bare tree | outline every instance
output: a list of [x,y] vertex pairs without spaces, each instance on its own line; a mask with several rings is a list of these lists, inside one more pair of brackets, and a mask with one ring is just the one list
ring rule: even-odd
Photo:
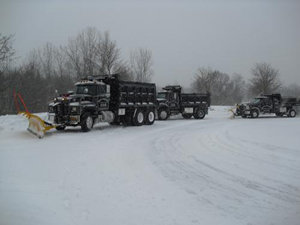
[[57,54],[56,48],[53,44],[49,43],[46,43],[44,47],[40,49],[37,50],[38,58],[41,68],[40,67],[41,75],[42,75],[46,77],[50,77],[56,75],[56,63],[57,61],[55,60],[57,56],[56,54]]
[[286,96],[300,97],[300,86],[297,84],[291,84],[287,86],[283,86],[281,89],[281,93]]
[[210,68],[199,68],[196,73],[194,80],[192,84],[192,88],[197,92],[209,92],[211,95],[211,99],[213,104],[222,105],[226,104],[229,105],[233,104],[237,102],[240,102],[243,97],[245,85],[245,82],[241,76],[236,74],[232,77],[225,73],[223,73],[217,70],[213,70]]
[[218,71],[215,71],[210,68],[206,68],[202,67],[203,68],[199,68],[196,73],[194,78],[194,82],[192,84],[192,88],[197,91],[200,92],[212,92],[212,89],[214,84],[216,80]]
[[115,66],[115,71],[114,73],[118,74],[120,76],[121,80],[131,81],[135,80],[134,79],[132,72],[130,68],[127,64],[128,63],[118,62],[120,63]]
[[276,91],[280,88],[281,84],[281,82],[279,78],[279,71],[271,66],[270,64],[264,63],[258,63],[251,69],[253,77],[250,80],[250,86],[249,91],[250,89],[251,94],[256,95],[263,93],[266,94],[270,94]]
[[121,49],[117,48],[116,42],[111,40],[108,32],[105,32],[103,40],[101,40],[99,46],[98,44],[98,49],[99,63],[101,69],[100,71],[101,73],[110,75],[117,72],[118,68],[120,64],[120,50]]
[[140,48],[136,50],[131,52],[130,57],[130,61],[131,69],[136,81],[143,82],[147,82],[151,81],[153,75],[153,71],[152,66],[153,66],[152,55],[151,51],[147,49]]
[[7,35],[9,36],[2,35],[0,32],[0,73],[7,69],[8,66],[11,61],[12,60],[15,53],[15,51],[13,47],[12,48],[13,35]]
[[71,67],[76,75],[76,79],[90,75],[105,74],[112,74],[116,72],[120,64],[120,50],[117,46],[116,42],[111,40],[108,32],[104,32],[104,38],[101,34],[96,28],[89,27],[77,35],[75,39],[70,39],[68,45],[64,48],[68,61],[68,63]]
[[67,56],[69,64],[76,75],[74,76],[78,79],[85,76],[92,75],[99,73],[100,67],[97,63],[98,59],[98,51],[101,40],[101,36],[99,32],[94,28],[89,27],[77,35],[75,39],[70,39],[67,46],[64,49],[65,53]]
[[232,86],[231,93],[232,103],[240,103],[244,98],[246,91],[246,83],[243,77],[239,74],[233,74],[232,79],[231,77]]

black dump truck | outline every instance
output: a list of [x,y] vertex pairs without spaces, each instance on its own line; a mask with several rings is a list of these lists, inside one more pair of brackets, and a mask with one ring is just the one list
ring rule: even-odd
[[155,84],[149,83],[132,82],[119,80],[118,75],[111,75],[109,76],[103,75],[85,78],[76,83],[76,92],[58,97],[57,97],[49,104],[48,113],[48,120],[50,123],[55,125],[57,130],[63,130],[67,126],[81,126],[82,131],[88,131],[92,129],[94,124],[101,122],[106,122],[117,125],[122,124],[138,126],[143,125],[152,125],[155,120],[156,98],[156,88]]
[[248,103],[238,104],[236,106],[236,110],[235,115],[237,116],[241,116],[244,118],[250,117],[252,118],[256,118],[260,116],[258,115],[265,114],[274,114],[279,117],[287,116],[290,117],[294,117],[298,114],[296,110],[297,106],[300,106],[300,100],[295,97],[282,97],[281,94],[265,94],[257,97],[253,99]]
[[157,115],[159,120],[165,120],[169,118],[169,116],[179,114],[181,113],[184,118],[188,119],[192,117],[192,116],[196,119],[203,119],[208,112],[208,108],[210,105],[210,94],[192,93],[188,94],[186,93],[182,93],[182,88],[178,85],[174,85],[170,86],[163,87],[163,91],[157,93]]

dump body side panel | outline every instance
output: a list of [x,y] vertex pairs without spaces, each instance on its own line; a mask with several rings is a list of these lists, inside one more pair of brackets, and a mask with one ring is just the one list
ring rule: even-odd
[[111,83],[110,92],[111,97],[110,102],[110,110],[114,112],[120,108],[134,108],[146,106],[150,106],[155,107],[156,103],[156,88],[155,84],[151,83],[146,83],[134,82],[115,80]]

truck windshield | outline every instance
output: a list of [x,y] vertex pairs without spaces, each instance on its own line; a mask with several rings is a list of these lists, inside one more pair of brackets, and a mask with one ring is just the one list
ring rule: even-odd
[[93,95],[97,95],[97,86],[95,85],[78,85],[77,87],[76,94],[84,94]]
[[157,98],[166,99],[166,94],[168,93],[164,92],[160,92],[157,94]]
[[258,103],[261,101],[261,98],[256,98],[252,100],[251,103],[257,104]]

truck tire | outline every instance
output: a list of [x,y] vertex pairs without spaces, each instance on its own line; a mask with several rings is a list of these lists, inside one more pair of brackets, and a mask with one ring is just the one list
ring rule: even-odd
[[288,116],[292,118],[296,117],[297,114],[295,110],[293,109],[291,109],[288,114]]
[[65,129],[67,127],[62,125],[60,126],[56,126],[56,128],[55,126],[56,130],[61,131]]
[[252,111],[251,109],[251,117],[254,118],[258,118],[259,114],[259,111],[257,109],[253,109]]
[[192,116],[192,114],[182,113],[183,118],[186,119],[190,119]]
[[91,130],[93,127],[94,122],[92,117],[90,113],[85,113],[82,117],[80,124],[81,125],[81,129],[83,132],[87,132]]
[[145,124],[148,125],[152,125],[154,123],[155,119],[155,113],[153,109],[151,109],[146,112]]
[[158,110],[158,116],[159,120],[164,120],[168,119],[169,115],[169,114],[166,108],[162,108]]
[[203,119],[205,116],[205,111],[203,109],[199,108],[198,107],[193,115],[195,119]]
[[133,125],[138,126],[140,126],[144,124],[145,118],[143,111],[140,109],[138,109],[133,117]]

